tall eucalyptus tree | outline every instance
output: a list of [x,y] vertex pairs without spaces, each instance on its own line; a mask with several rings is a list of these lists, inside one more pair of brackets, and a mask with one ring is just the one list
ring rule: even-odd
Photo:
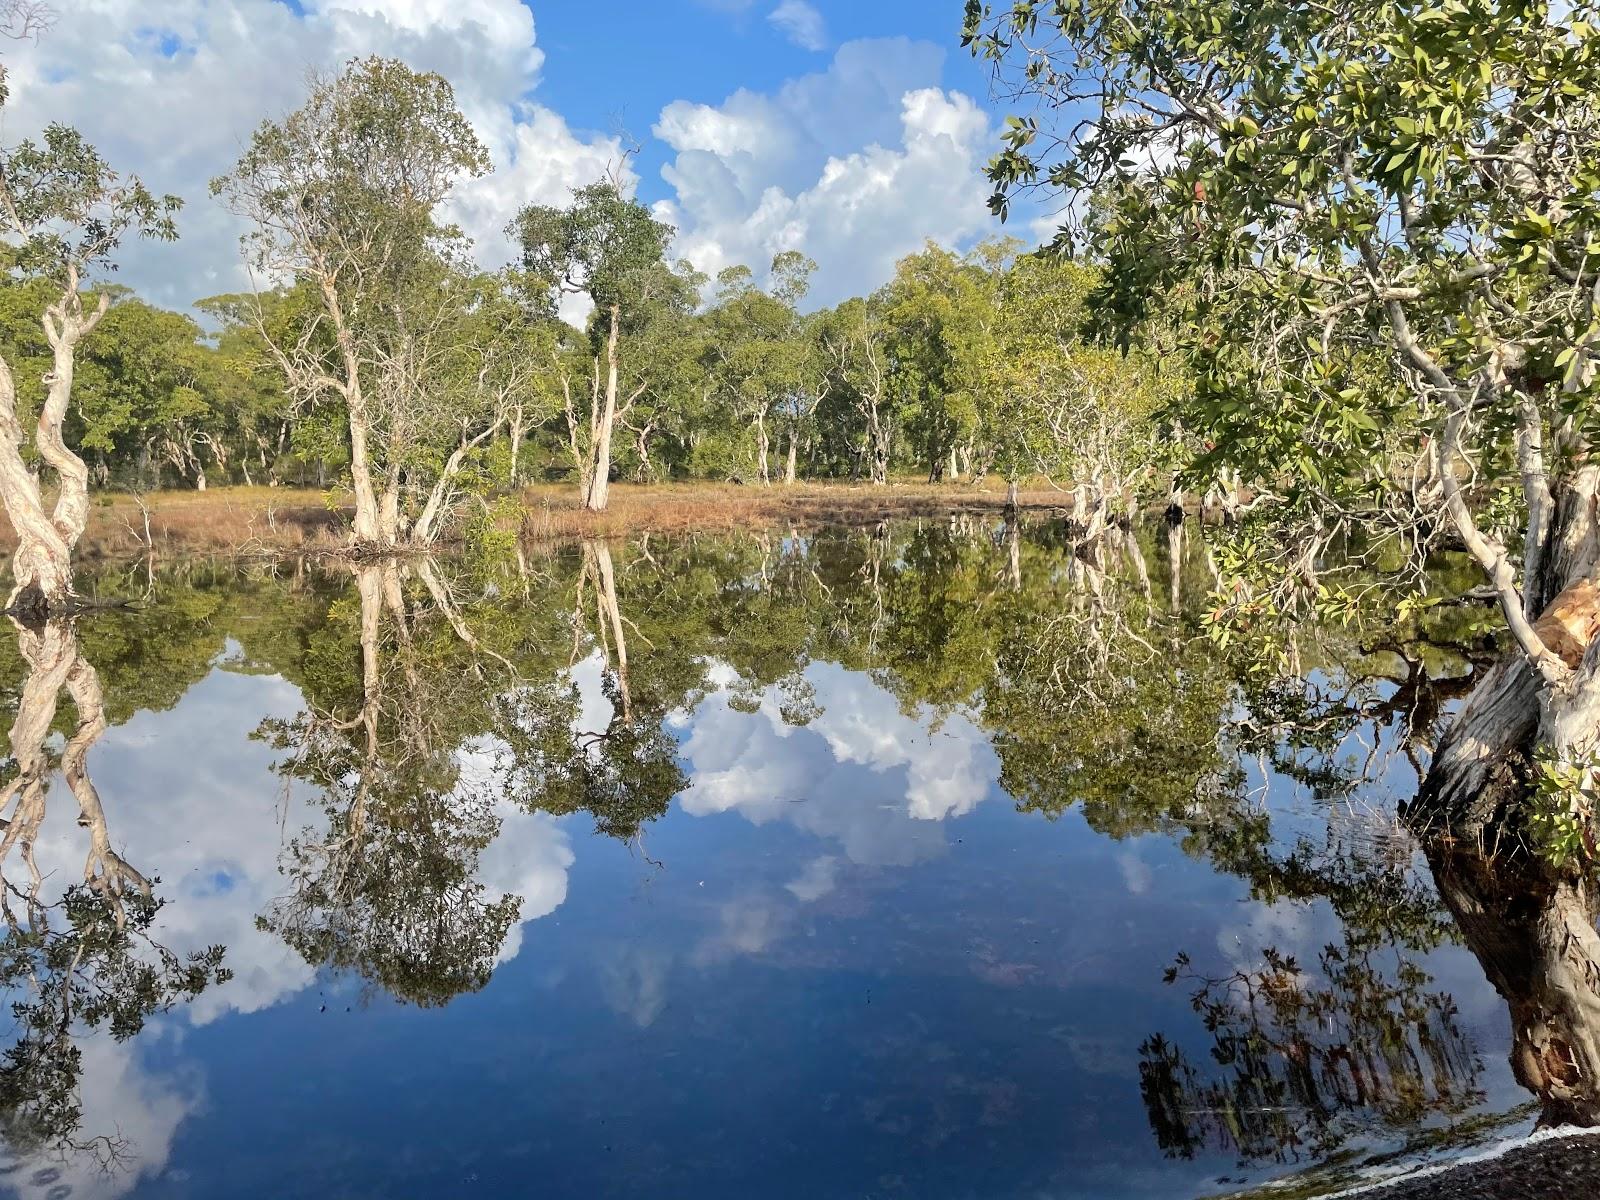
[[401,509],[407,474],[441,403],[453,404],[427,375],[439,358],[441,326],[460,314],[460,280],[468,275],[463,234],[440,219],[439,208],[459,181],[488,171],[489,159],[442,75],[415,72],[400,62],[375,57],[352,62],[338,77],[314,79],[306,104],[282,120],[263,122],[233,170],[212,181],[212,190],[251,225],[242,242],[252,273],[272,284],[302,284],[317,300],[303,320],[289,329],[269,323],[258,309],[259,326],[292,395],[305,408],[335,402],[345,417],[355,511],[353,540],[362,547],[393,547],[405,538]]

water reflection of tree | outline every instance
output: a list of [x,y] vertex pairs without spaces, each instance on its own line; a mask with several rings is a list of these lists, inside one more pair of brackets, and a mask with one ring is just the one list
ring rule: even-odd
[[[1424,954],[1460,935],[1513,1005],[1521,1079],[1545,1100],[1550,1119],[1591,1119],[1593,956],[1582,934],[1591,901],[1576,883],[1471,871],[1432,852],[1447,910],[1416,872],[1415,845],[1387,812],[1367,813],[1364,781],[1425,762],[1439,716],[1465,684],[1480,649],[1469,610],[1443,608],[1380,626],[1300,627],[1283,640],[1281,670],[1261,672],[1249,654],[1207,640],[1190,610],[1216,583],[1216,565],[1192,523],[1140,530],[1103,522],[1095,546],[1060,523],[1034,528],[955,521],[779,537],[695,538],[562,547],[514,579],[524,602],[508,605],[494,571],[458,563],[445,572],[422,563],[362,564],[346,597],[301,596],[293,620],[238,622],[244,657],[260,670],[276,662],[306,695],[308,715],[276,729],[289,772],[313,784],[322,813],[284,855],[290,894],[265,917],[313,962],[335,964],[410,998],[437,1003],[486,981],[515,910],[477,885],[479,859],[511,809],[590,814],[599,832],[630,841],[684,788],[673,719],[723,687],[731,705],[804,725],[820,712],[806,673],[818,661],[867,673],[919,717],[961,710],[987,729],[1001,758],[1002,781],[1023,808],[1052,818],[1073,811],[1110,838],[1161,832],[1241,881],[1260,903],[1324,904],[1341,926],[1336,950],[1299,963],[1292,990],[1275,982],[1287,953],[1257,945],[1250,963],[1194,967],[1214,982],[1199,1015],[1229,1039],[1230,1062],[1172,1057],[1195,1043],[1172,1029],[1152,1041],[1152,1119],[1172,1147],[1228,1144],[1250,1156],[1311,1155],[1367,1130],[1403,1134],[1464,1104],[1477,1088],[1470,1048],[1457,1038],[1449,1001],[1419,969]],[[1329,833],[1314,843],[1287,839],[1259,787],[1269,772],[1321,807]],[[605,705],[576,686],[597,669]],[[1320,1113],[1295,1124],[1273,1106]]]
[[1202,1073],[1175,1044],[1156,1034],[1140,1047],[1140,1089],[1158,1145],[1169,1154],[1188,1158],[1203,1150],[1228,1150],[1247,1160],[1322,1158],[1341,1147],[1353,1131],[1365,1125],[1391,1129],[1419,1128],[1426,1120],[1465,1113],[1484,1099],[1477,1082],[1481,1070],[1448,995],[1426,990],[1427,979],[1412,962],[1378,963],[1375,948],[1357,943],[1347,934],[1344,947],[1326,946],[1312,975],[1292,957],[1268,949],[1261,968],[1206,978],[1184,957],[1170,970],[1169,981],[1193,984],[1191,1002],[1210,1037],[1210,1066]]
[[[477,600],[464,606],[441,565],[429,560],[358,562],[353,567],[355,602],[335,600],[327,624],[310,638],[300,669],[308,709],[293,720],[268,722],[262,732],[282,754],[281,772],[311,786],[323,820],[289,840],[282,863],[290,888],[260,919],[313,964],[349,972],[409,1002],[434,1006],[487,984],[523,900],[498,893],[480,881],[480,863],[512,810],[591,814],[600,833],[628,841],[661,815],[685,783],[665,716],[679,701],[653,670],[630,671],[629,641],[649,643],[626,616],[609,547],[595,542],[580,548],[569,661],[554,658],[555,627],[518,628],[527,616],[498,602],[497,585],[469,577],[465,587]],[[572,674],[586,643],[598,648],[610,716],[600,729],[584,728],[582,697]]]
[[[1009,631],[995,637],[996,666],[984,689],[983,712],[1002,762],[1002,782],[1022,808],[1053,816],[1078,811],[1093,829],[1116,838],[1160,831],[1247,885],[1257,903],[1325,904],[1339,923],[1340,938],[1306,963],[1273,946],[1246,946],[1247,961],[1213,969],[1180,958],[1168,981],[1186,984],[1207,1043],[1205,1054],[1191,1059],[1186,1038],[1155,1034],[1141,1047],[1141,1089],[1157,1142],[1170,1155],[1225,1151],[1247,1160],[1320,1159],[1362,1133],[1404,1134],[1468,1111],[1482,1100],[1479,1062],[1452,1003],[1421,966],[1423,956],[1456,934],[1433,889],[1416,875],[1406,833],[1358,805],[1360,783],[1425,748],[1429,728],[1460,683],[1425,669],[1412,632],[1302,628],[1283,646],[1283,670],[1262,671],[1252,651],[1218,645],[1179,606],[1185,593],[1200,596],[1213,584],[1204,546],[1171,522],[1155,533],[1166,544],[1147,556],[1133,531],[1107,528],[1092,548],[1070,529],[1060,539],[1061,555],[1022,572],[1048,599],[1048,608],[1011,601]],[[1323,841],[1285,835],[1259,788],[1269,777],[1294,783],[1325,806],[1329,833]],[[1351,741],[1390,724],[1402,735],[1371,738],[1364,760],[1345,761]],[[1146,562],[1164,548],[1169,586],[1156,594]]]
[[1600,1126],[1600,937],[1595,930],[1600,904],[1592,879],[1553,870],[1524,854],[1489,856],[1469,844],[1438,840],[1428,843],[1428,858],[1440,893],[1467,945],[1509,1008],[1513,1043],[1510,1059],[1514,1075],[1541,1103],[1540,1126]]
[[[349,971],[399,997],[421,1005],[438,1005],[487,983],[506,934],[520,912],[520,897],[494,895],[476,878],[479,857],[499,833],[501,822],[493,780],[463,773],[461,754],[493,730],[490,717],[498,667],[458,630],[459,614],[428,563],[389,560],[355,563],[356,612],[339,607],[307,652],[307,710],[293,720],[266,722],[262,732],[284,756],[279,765],[284,775],[311,784],[326,821],[291,838],[282,863],[290,888],[259,920],[312,963]],[[424,598],[406,595],[409,582]]]
[[1140,1046],[1140,1086],[1153,1131],[1164,1152],[1186,1158],[1205,1149],[1235,1153],[1240,1159],[1285,1161],[1324,1158],[1363,1132],[1401,1133],[1468,1112],[1483,1099],[1480,1062],[1449,995],[1437,990],[1418,958],[1450,937],[1451,929],[1426,886],[1402,866],[1386,869],[1345,852],[1321,858],[1303,844],[1283,862],[1259,861],[1253,886],[1265,899],[1325,897],[1338,916],[1341,944],[1324,946],[1312,970],[1276,947],[1259,947],[1259,964],[1208,976],[1182,954],[1167,974],[1167,983],[1185,985],[1209,1040],[1207,1065],[1199,1067],[1178,1044],[1157,1033]]
[[[13,774],[0,794],[0,812],[7,814],[0,840],[0,911],[5,923],[0,945],[0,982],[9,994],[18,1034],[0,1061],[0,1130],[14,1152],[84,1153],[110,1169],[128,1150],[119,1134],[82,1129],[80,1036],[84,1030],[103,1029],[120,1042],[140,1032],[149,1017],[226,980],[222,947],[211,947],[183,958],[155,941],[152,929],[161,906],[152,881],[115,850],[105,807],[89,772],[88,754],[107,728],[104,697],[97,672],[83,656],[71,623],[17,626],[18,652],[28,668],[10,735]],[[34,853],[57,770],[78,804],[77,824],[89,843],[81,880],[67,886],[60,898],[50,899]],[[76,712],[58,756],[50,749],[63,691]],[[4,871],[12,859],[20,859],[27,876],[21,882]]]

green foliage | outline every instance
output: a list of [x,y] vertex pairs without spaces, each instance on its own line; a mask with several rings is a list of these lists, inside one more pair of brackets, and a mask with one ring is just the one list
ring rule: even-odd
[[1600,861],[1600,851],[1596,848],[1594,826],[1596,807],[1600,802],[1600,756],[1585,762],[1571,761],[1546,751],[1538,755],[1534,763],[1535,793],[1527,813],[1529,833],[1540,853],[1555,867],[1591,866]]
[[620,308],[631,332],[642,328],[661,308],[683,303],[681,283],[667,267],[667,251],[675,232],[672,227],[656,220],[645,205],[625,195],[616,183],[606,179],[576,189],[568,207],[528,206],[509,225],[506,233],[522,247],[521,267],[529,279],[531,296],[541,295],[552,305],[560,294],[584,294],[601,315]]
[[[1600,85],[1600,12],[1592,2],[1456,0],[1414,6],[1371,0],[1331,7],[1280,1],[1219,6],[1197,0],[1089,0],[1064,5],[1025,0],[1013,5],[966,4],[965,44],[1016,92],[1018,108],[989,171],[1002,215],[1015,195],[1039,188],[1068,203],[1057,249],[1089,258],[1101,272],[1089,303],[1097,327],[1126,346],[1161,345],[1193,383],[1164,398],[1165,416],[1195,441],[1184,467],[1196,486],[1238,471],[1282,532],[1279,577],[1299,573],[1298,546],[1346,528],[1420,530],[1417,547],[1446,520],[1466,537],[1480,528],[1509,547],[1529,535],[1526,590],[1536,612],[1564,583],[1544,576],[1557,532],[1533,518],[1546,492],[1559,496],[1583,468],[1596,425],[1595,252],[1600,246],[1600,135],[1591,100]],[[1448,513],[1441,495],[1469,459],[1475,484]],[[1533,444],[1544,456],[1517,463]]]
[[78,131],[54,122],[45,129],[42,142],[27,141],[0,153],[0,170],[6,201],[3,223],[15,241],[8,251],[9,267],[27,277],[46,279],[58,289],[75,290],[90,272],[110,267],[117,247],[130,235],[171,241],[177,237],[175,217],[183,202],[174,196],[155,197],[137,178],[122,179]]
[[27,922],[12,921],[0,945],[0,984],[15,997],[10,1008],[17,1025],[16,1039],[0,1059],[0,1126],[13,1149],[55,1148],[76,1143],[82,1120],[79,1085],[83,1055],[71,1035],[76,1021],[89,1028],[104,1027],[118,1042],[139,1034],[148,1018],[227,980],[232,973],[222,965],[224,948],[216,945],[182,959],[151,939],[151,930],[161,902],[136,894],[114,904],[97,888],[70,886],[57,906],[30,905]]

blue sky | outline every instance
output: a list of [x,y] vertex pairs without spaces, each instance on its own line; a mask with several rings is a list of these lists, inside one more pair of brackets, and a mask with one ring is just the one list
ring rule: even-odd
[[557,204],[623,158],[622,130],[639,144],[628,171],[639,195],[678,230],[677,252],[708,272],[742,262],[761,272],[778,251],[801,249],[821,264],[812,300],[828,304],[883,284],[897,260],[932,239],[962,248],[999,230],[987,210],[983,166],[996,148],[1000,115],[988,101],[985,73],[959,47],[961,0],[638,0],[601,7],[582,0],[96,0],[92,6],[63,6],[59,23],[41,41],[7,51],[12,88],[5,134],[14,139],[61,120],[79,127],[117,167],[186,199],[178,245],[138,245],[126,251],[120,279],[158,302],[183,308],[199,297],[250,286],[240,262],[238,221],[209,198],[207,182],[230,167],[258,122],[293,110],[304,97],[308,72],[332,72],[352,56],[383,55],[446,75],[496,164],[494,174],[456,189],[450,214],[473,236],[483,266],[497,268],[512,254],[504,226],[524,203]]
[[825,22],[828,50],[818,52],[798,46],[768,20],[772,4],[701,0],[640,0],[619,6],[627,14],[598,28],[594,8],[583,0],[530,3],[542,45],[548,56],[536,94],[576,125],[600,132],[610,131],[618,120],[641,141],[641,195],[655,201],[669,191],[657,176],[669,154],[647,131],[662,108],[678,98],[716,104],[738,89],[772,92],[787,80],[824,69],[837,45],[852,40],[902,37],[926,41],[947,51],[941,82],[984,101],[987,85],[980,65],[960,48],[961,0],[811,0]]

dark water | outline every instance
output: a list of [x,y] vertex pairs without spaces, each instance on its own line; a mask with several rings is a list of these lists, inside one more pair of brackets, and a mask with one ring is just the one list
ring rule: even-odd
[[1374,1154],[1529,1129],[1533,1120],[1507,1066],[1507,1011],[1437,902],[1426,864],[1394,820],[1434,722],[1485,650],[1475,613],[1448,608],[1401,627],[1302,627],[1271,672],[1259,647],[1209,642],[1197,617],[1211,580],[1193,543],[1174,562],[1163,530],[1115,548],[1099,570],[1075,558],[1058,533],[956,523],[784,538],[705,538],[581,547],[515,562],[365,566],[171,564],[98,577],[102,591],[146,595],[138,610],[85,617],[72,629],[8,632],[0,677],[19,727],[13,733],[4,975],[18,1013],[0,1083],[6,1186],[25,1197],[1183,1197],[1235,1192],[1305,1172],[1329,1187]]

